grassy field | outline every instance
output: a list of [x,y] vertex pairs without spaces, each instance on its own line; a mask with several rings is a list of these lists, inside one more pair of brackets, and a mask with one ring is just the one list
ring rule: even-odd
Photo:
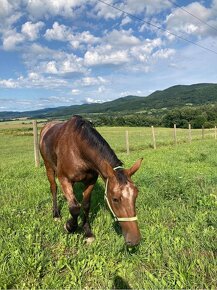
[[[113,147],[117,152],[126,152],[126,131],[128,131],[130,151],[142,150],[146,148],[153,148],[153,140],[152,129],[148,127],[99,127],[98,130]],[[0,122],[0,135],[27,136],[33,136],[32,121],[30,120],[17,120],[15,121]],[[197,129],[191,130],[191,137],[189,137],[189,130],[185,129],[177,128],[176,133],[177,144],[190,143],[190,139],[193,141],[197,140],[208,139],[217,139],[217,131],[215,131],[215,128],[207,129],[201,130],[203,129]],[[154,132],[156,141],[156,146],[159,147],[167,145],[175,145],[174,134],[174,128],[166,128],[158,127],[154,128]],[[41,120],[38,123],[39,130],[47,120]]]
[[[94,190],[91,211],[91,224],[96,237],[95,242],[90,245],[85,244],[82,232],[71,235],[65,233],[63,226],[69,215],[67,205],[60,191],[59,200],[62,207],[62,220],[58,222],[53,221],[52,217],[50,192],[43,165],[39,168],[34,168],[33,141],[30,130],[1,127],[0,132],[0,202],[1,206],[0,217],[0,288],[62,289],[64,288],[103,289],[180,288],[202,288],[217,289],[217,157],[217,142],[214,138],[206,140],[195,141],[191,144],[185,143],[174,146],[162,146],[155,150],[151,149],[151,141],[146,140],[147,136],[151,133],[150,129],[134,128],[129,129],[130,142],[132,150],[130,156],[125,154],[124,132],[125,128],[99,128],[100,132],[105,136],[127,167],[140,157],[144,157],[144,162],[139,172],[135,175],[134,180],[140,191],[137,203],[137,207],[140,227],[143,238],[141,244],[136,251],[130,252],[125,248],[123,238],[114,222],[112,217],[103,200],[104,186],[103,182],[99,180]],[[161,145],[172,144],[173,139],[172,130],[162,128],[157,130],[158,135],[164,133],[166,142],[162,141]],[[81,196],[82,186],[77,186],[78,195]]]

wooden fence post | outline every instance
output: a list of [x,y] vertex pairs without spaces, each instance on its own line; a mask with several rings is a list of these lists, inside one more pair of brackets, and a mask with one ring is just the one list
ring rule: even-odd
[[217,139],[217,129],[215,125],[215,139]]
[[191,127],[191,124],[189,122],[189,143],[193,142],[192,141]]
[[127,129],[125,133],[126,147],[127,154],[128,156],[130,152],[129,147],[129,136],[128,131]]
[[174,124],[174,142],[176,146],[177,144],[177,135],[176,128],[176,124]]
[[33,128],[34,144],[34,154],[35,162],[35,166],[38,167],[40,166],[39,148],[38,137],[37,122],[36,120],[33,120]]
[[203,140],[205,136],[204,127],[205,126],[202,126],[202,138]]
[[155,150],[156,148],[156,140],[155,135],[154,126],[151,126],[152,130],[153,146]]

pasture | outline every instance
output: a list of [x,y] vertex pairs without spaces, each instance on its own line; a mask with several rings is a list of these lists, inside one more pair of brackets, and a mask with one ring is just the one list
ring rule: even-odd
[[[104,183],[99,179],[93,193],[91,208],[91,224],[96,240],[88,246],[79,230],[75,235],[66,234],[63,226],[69,215],[67,205],[60,190],[58,198],[62,208],[62,220],[55,223],[52,218],[52,206],[49,186],[42,162],[40,168],[34,168],[33,140],[31,129],[25,123],[23,127],[15,128],[4,124],[0,128],[0,202],[1,206],[0,217],[0,288],[33,288],[56,288],[98,289],[185,288],[203,288],[216,289],[217,283],[217,144],[211,133],[210,138],[201,140],[201,131],[191,130],[197,138],[189,145],[186,130],[182,131],[184,137],[177,146],[173,145],[172,129],[157,129],[157,134],[162,136],[160,147],[156,150],[152,149],[150,128],[129,128],[131,155],[126,155],[124,133],[127,128],[99,128],[100,133],[106,138],[127,168],[140,157],[144,158],[142,167],[133,178],[139,189],[139,196],[137,200],[137,211],[141,233],[143,238],[139,247],[133,251],[126,250],[123,238],[104,201]],[[78,185],[76,189],[80,199],[82,194],[82,186]]]

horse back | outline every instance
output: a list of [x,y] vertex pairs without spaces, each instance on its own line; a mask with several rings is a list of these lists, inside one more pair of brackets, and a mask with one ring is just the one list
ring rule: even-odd
[[56,156],[55,149],[61,133],[61,128],[63,127],[64,123],[59,121],[53,121],[48,123],[41,129],[40,136],[40,141],[39,145],[41,154],[45,162],[49,163],[51,165],[56,165]]
[[66,122],[61,123],[59,122],[52,122],[48,123],[42,128],[40,136],[40,151],[45,163],[46,168],[52,167],[56,174],[60,176],[65,176],[70,179],[76,181],[81,181],[92,176],[96,176],[96,171],[92,167],[89,160],[87,144],[80,135],[86,123],[78,116],[75,116]]

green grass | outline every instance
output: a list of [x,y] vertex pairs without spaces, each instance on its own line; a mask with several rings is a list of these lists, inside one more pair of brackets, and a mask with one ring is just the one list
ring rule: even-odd
[[[0,202],[1,206],[0,217],[0,288],[27,289],[48,288],[115,289],[132,288],[136,289],[165,288],[203,288],[216,289],[217,285],[217,176],[217,144],[215,139],[195,141],[190,144],[184,143],[177,146],[161,146],[156,151],[143,145],[146,140],[138,137],[141,132],[138,128],[131,128],[130,133],[133,149],[128,157],[124,151],[124,129],[100,128],[100,132],[106,137],[119,156],[125,163],[127,167],[139,158],[144,157],[143,166],[133,178],[140,191],[137,201],[137,207],[140,227],[143,238],[140,246],[136,251],[130,252],[125,248],[123,238],[120,234],[103,200],[104,186],[103,182],[99,180],[94,190],[91,211],[91,225],[96,237],[95,242],[90,245],[85,244],[83,235],[79,232],[73,235],[69,235],[64,232],[63,225],[69,216],[67,205],[59,191],[59,202],[62,207],[62,220],[58,222],[53,221],[49,185],[45,175],[45,170],[43,166],[39,168],[34,168],[33,143],[32,136],[0,133]],[[77,186],[78,195],[81,195],[82,187]],[[166,134],[167,129],[161,130]],[[167,131],[170,137],[171,131]]]
[[[129,139],[129,143],[130,151],[142,150],[146,148],[153,148],[153,139],[151,127],[99,127],[98,129],[99,131],[113,147],[117,152],[126,152],[126,131],[128,131]],[[25,121],[16,121],[0,122],[0,135],[27,136],[33,136],[32,123],[31,119]],[[155,129],[154,127],[156,143],[157,148],[167,145],[175,145],[174,134],[174,128],[168,128],[156,127]],[[190,143],[189,138],[189,130],[185,129],[177,128],[176,130],[177,140],[177,144]],[[192,129],[191,132],[191,137],[192,141],[198,140],[202,140],[202,129]],[[209,129],[204,129],[204,139],[215,139],[215,128]],[[40,129],[46,121],[42,119],[38,121],[38,128]]]

